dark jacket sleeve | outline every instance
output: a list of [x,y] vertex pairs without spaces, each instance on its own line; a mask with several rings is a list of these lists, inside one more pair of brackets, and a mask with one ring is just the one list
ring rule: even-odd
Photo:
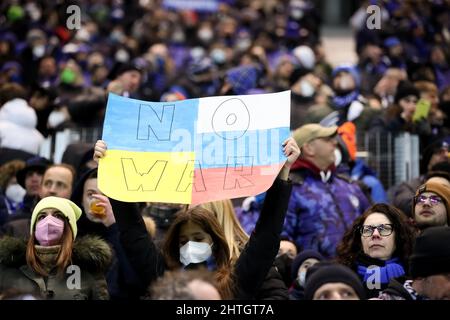
[[105,237],[107,242],[111,244],[114,250],[115,256],[117,260],[118,273],[114,280],[117,281],[117,294],[126,297],[130,297],[136,292],[141,292],[146,289],[142,284],[133,268],[130,263],[125,251],[120,240],[120,234],[119,229],[116,222],[107,228]]
[[120,232],[120,237],[122,246],[128,258],[130,264],[136,273],[142,283],[143,287],[146,288],[158,277],[164,273],[164,261],[161,254],[147,233],[143,219],[139,211],[136,203],[128,203],[110,199],[117,225]]
[[276,267],[272,266],[266,276],[261,286],[256,295],[256,300],[289,300],[289,293],[287,288],[280,273]]
[[280,237],[292,187],[291,183],[277,178],[269,190],[268,190],[260,216],[247,244],[241,254],[235,265],[234,274],[236,282],[236,292],[235,297],[238,299],[252,299],[256,297],[257,292],[260,288],[270,269],[279,250]]

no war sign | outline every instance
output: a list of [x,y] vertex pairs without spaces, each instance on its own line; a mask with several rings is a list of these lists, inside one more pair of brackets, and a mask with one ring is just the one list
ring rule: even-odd
[[282,151],[281,143],[289,137],[290,105],[290,91],[277,93],[234,96],[220,96],[186,100],[174,102],[151,102],[126,98],[109,93],[102,138],[107,143],[108,149],[105,157],[100,160],[98,177],[100,190],[112,198],[124,201],[137,202],[200,203],[252,195],[264,192],[270,187],[286,159]]

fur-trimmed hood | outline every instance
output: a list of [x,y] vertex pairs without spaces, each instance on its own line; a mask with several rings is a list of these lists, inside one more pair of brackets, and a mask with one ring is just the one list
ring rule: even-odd
[[[72,253],[72,263],[77,265],[81,268],[93,273],[105,273],[111,264],[112,258],[112,251],[109,245],[99,237],[93,236],[84,236],[75,240]],[[25,240],[12,237],[5,237],[0,240],[0,264],[6,267],[10,267],[17,268],[26,264],[26,247],[27,245]]]

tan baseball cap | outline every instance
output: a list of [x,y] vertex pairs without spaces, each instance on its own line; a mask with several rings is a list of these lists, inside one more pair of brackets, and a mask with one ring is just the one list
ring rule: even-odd
[[300,127],[295,130],[293,136],[295,140],[300,148],[306,143],[318,138],[323,138],[332,136],[337,134],[338,126],[325,127],[318,124],[314,123],[312,124],[307,124]]

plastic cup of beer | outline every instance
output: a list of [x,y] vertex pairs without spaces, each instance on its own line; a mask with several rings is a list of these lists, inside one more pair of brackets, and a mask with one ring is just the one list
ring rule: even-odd
[[104,207],[98,205],[99,201],[97,200],[92,200],[90,204],[90,209],[91,213],[94,217],[102,219],[106,217],[106,211]]

